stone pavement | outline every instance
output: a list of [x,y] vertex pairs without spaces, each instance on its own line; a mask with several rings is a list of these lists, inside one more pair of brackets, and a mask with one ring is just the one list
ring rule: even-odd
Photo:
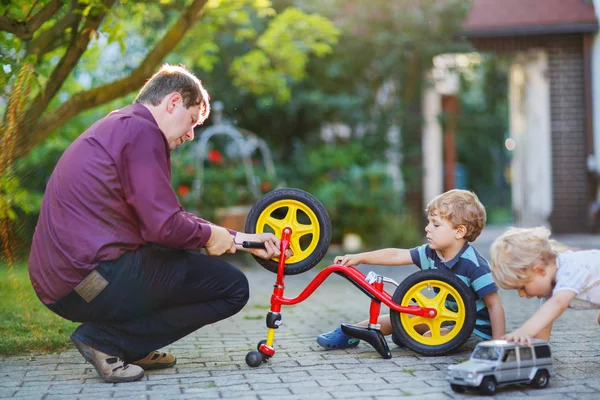
[[[179,362],[173,369],[149,372],[141,381],[122,384],[108,384],[101,381],[91,366],[73,349],[60,354],[0,358],[0,398],[53,399],[125,398],[140,399],[310,399],[395,399],[401,396],[423,399],[455,399],[478,398],[476,394],[454,394],[445,379],[446,367],[467,358],[475,343],[470,341],[457,352],[443,357],[425,357],[395,346],[389,341],[393,356],[391,360],[383,360],[367,343],[348,350],[324,351],[315,342],[316,335],[337,326],[342,322],[353,322],[368,318],[369,299],[343,278],[331,275],[311,297],[299,304],[282,308],[283,326],[276,331],[274,346],[276,353],[270,361],[257,368],[250,368],[245,363],[245,354],[267,335],[264,318],[268,308],[275,275],[263,269],[250,258],[244,258],[241,268],[247,273],[251,287],[250,303],[236,316],[204,328],[168,347],[176,354]],[[557,374],[546,389],[538,390],[523,386],[502,387],[493,399],[515,398],[556,399],[600,399],[600,328],[596,321],[597,311],[567,311],[555,324],[551,345]],[[501,295],[507,315],[508,329],[514,329],[537,308],[538,300],[521,299],[513,292],[502,291]],[[318,272],[317,268],[300,275],[286,278],[286,297],[295,297]],[[416,267],[378,267],[360,266],[363,272],[374,270],[398,281],[415,271]],[[600,235],[576,235],[558,238],[566,243],[583,248],[600,247]],[[490,241],[503,229],[491,227],[486,229],[475,244],[487,257]],[[335,254],[330,254],[325,261],[331,262]]]

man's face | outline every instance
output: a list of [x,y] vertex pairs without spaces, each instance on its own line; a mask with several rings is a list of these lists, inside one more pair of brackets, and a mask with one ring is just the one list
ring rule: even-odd
[[194,127],[198,124],[200,113],[200,105],[194,105],[186,108],[183,102],[183,98],[179,95],[178,99],[173,100],[170,110],[167,126],[163,128],[163,130],[168,142],[170,150],[172,151],[186,141],[194,139]]

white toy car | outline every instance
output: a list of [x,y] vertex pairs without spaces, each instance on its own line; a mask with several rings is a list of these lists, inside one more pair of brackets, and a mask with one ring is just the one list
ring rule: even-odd
[[447,378],[451,385],[452,390],[458,393],[463,393],[467,388],[478,389],[483,394],[490,395],[495,393],[498,386],[519,383],[526,383],[538,388],[545,388],[549,382],[549,378],[554,376],[554,371],[550,348],[546,340],[534,339],[531,347],[518,346],[514,343],[503,340],[495,340],[480,342],[473,351],[469,360],[459,364],[449,366]]

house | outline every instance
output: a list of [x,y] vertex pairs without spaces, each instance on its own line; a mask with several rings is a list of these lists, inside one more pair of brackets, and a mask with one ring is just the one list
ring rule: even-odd
[[[512,165],[512,177],[513,209],[519,225],[549,225],[555,233],[587,232],[598,228],[599,215],[591,215],[598,206],[600,199],[600,40],[598,36],[600,8],[600,0],[473,0],[471,9],[463,25],[462,35],[471,42],[477,51],[507,53],[511,55],[512,62],[509,73],[510,136],[515,144]],[[423,127],[424,155],[424,198],[429,199],[444,190],[444,156],[445,152],[443,133],[436,117],[442,109],[442,101],[456,89],[452,83],[428,89],[423,95],[422,106],[425,122]]]

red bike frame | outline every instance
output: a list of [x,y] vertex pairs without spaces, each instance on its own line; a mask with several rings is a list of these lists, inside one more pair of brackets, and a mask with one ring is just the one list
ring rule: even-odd
[[[360,271],[353,267],[348,267],[336,264],[330,265],[317,274],[317,275],[297,297],[293,298],[284,297],[284,291],[285,287],[284,282],[285,277],[284,273],[286,257],[284,252],[288,249],[290,242],[290,237],[292,232],[291,228],[285,227],[282,234],[280,249],[281,254],[278,265],[278,269],[276,281],[271,298],[271,306],[270,313],[279,315],[282,305],[292,305],[297,304],[307,299],[325,280],[331,273],[337,273],[346,276],[349,280],[371,296],[369,323],[375,325],[379,316],[382,302],[391,309],[399,312],[419,316],[425,318],[435,318],[437,314],[437,310],[433,308],[425,308],[417,306],[402,306],[394,302],[391,296],[383,288],[383,282],[375,282],[371,284],[366,280],[366,276]],[[259,345],[259,351],[270,356],[274,355],[274,350],[272,346],[275,328],[269,328],[269,330],[266,342]]]

